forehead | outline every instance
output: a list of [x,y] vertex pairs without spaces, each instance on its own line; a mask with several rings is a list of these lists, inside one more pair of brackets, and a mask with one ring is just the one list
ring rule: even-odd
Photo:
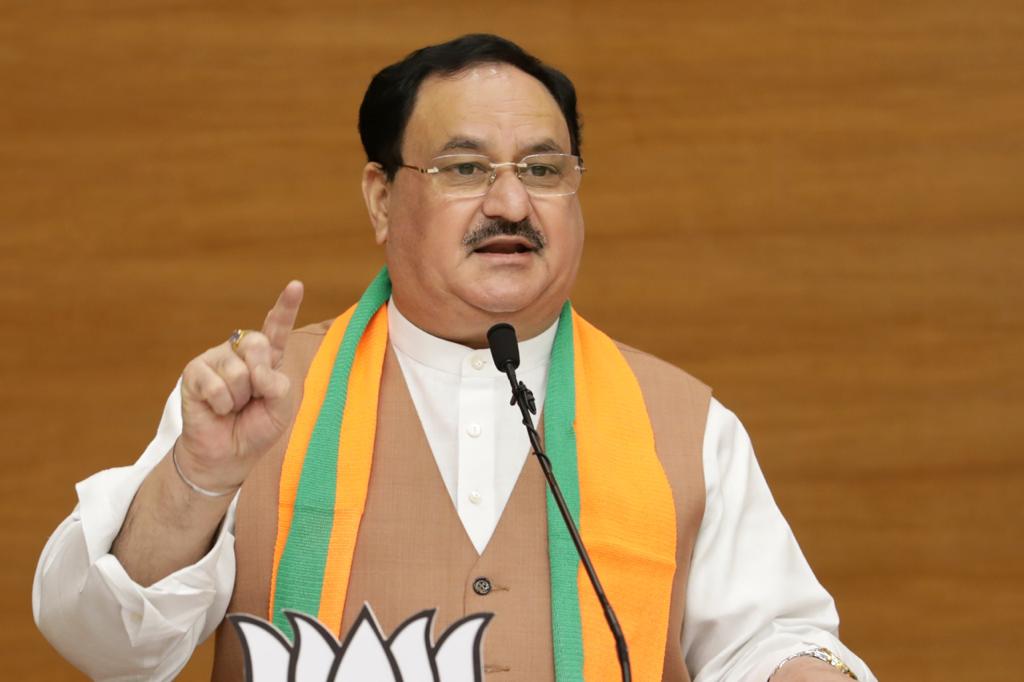
[[568,127],[555,99],[541,82],[517,68],[504,64],[478,64],[450,76],[430,76],[421,85],[403,137],[403,157],[408,159],[427,154],[433,155],[448,150],[475,151],[494,156],[506,156],[537,151],[554,151],[571,152]]

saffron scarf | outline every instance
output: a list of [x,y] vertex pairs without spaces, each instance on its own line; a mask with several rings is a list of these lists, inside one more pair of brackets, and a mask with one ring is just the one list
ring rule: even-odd
[[[578,316],[567,301],[561,312],[552,351],[544,413],[546,448],[555,473],[629,644],[634,680],[660,680],[665,650],[676,549],[676,519],[672,492],[655,450],[653,433],[639,385],[624,357],[611,339]],[[372,464],[381,373],[387,344],[387,306],[392,287],[386,268],[377,275],[357,304],[333,321],[307,371],[303,395],[283,461],[279,489],[278,527],[270,589],[270,620],[291,639],[292,633],[283,608],[313,615],[334,632],[339,633],[357,536],[366,500]],[[618,667],[613,638],[550,492],[547,497],[553,648],[557,682],[601,679]]]

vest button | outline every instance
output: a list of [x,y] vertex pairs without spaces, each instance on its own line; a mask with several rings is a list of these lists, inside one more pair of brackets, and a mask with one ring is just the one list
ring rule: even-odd
[[475,593],[481,596],[485,596],[491,592],[492,588],[491,582],[485,577],[478,577],[473,584],[473,589]]

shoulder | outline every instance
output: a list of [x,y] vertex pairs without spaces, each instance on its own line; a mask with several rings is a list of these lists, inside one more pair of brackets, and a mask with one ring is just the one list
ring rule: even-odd
[[284,371],[291,376],[304,376],[308,367],[319,348],[333,320],[328,320],[293,329],[290,333],[284,355],[283,366]]
[[324,336],[334,320],[329,319],[294,329],[291,333],[291,338],[299,338],[314,339],[319,343],[320,339]]
[[658,357],[615,340],[616,345],[637,378],[646,397],[653,395],[667,398],[673,396],[687,395],[696,401],[705,403],[710,400],[712,389],[706,384],[685,371]]
[[683,370],[657,357],[624,344],[615,342],[636,378],[652,430],[657,454],[679,505],[677,509],[678,529],[686,529],[684,544],[691,543],[703,515],[706,491],[703,458],[703,450],[709,413],[713,401],[710,387]]
[[303,356],[313,354],[317,351],[333,321],[327,320],[294,329],[289,336],[287,350],[288,354],[295,354]]

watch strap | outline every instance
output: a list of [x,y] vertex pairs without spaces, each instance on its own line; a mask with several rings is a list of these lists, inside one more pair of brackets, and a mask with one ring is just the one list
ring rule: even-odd
[[840,672],[854,680],[858,679],[848,665],[844,662],[829,649],[825,647],[817,646],[793,654],[783,659],[776,667],[768,678],[769,682],[783,665],[796,658],[803,657],[812,657],[827,663]]

